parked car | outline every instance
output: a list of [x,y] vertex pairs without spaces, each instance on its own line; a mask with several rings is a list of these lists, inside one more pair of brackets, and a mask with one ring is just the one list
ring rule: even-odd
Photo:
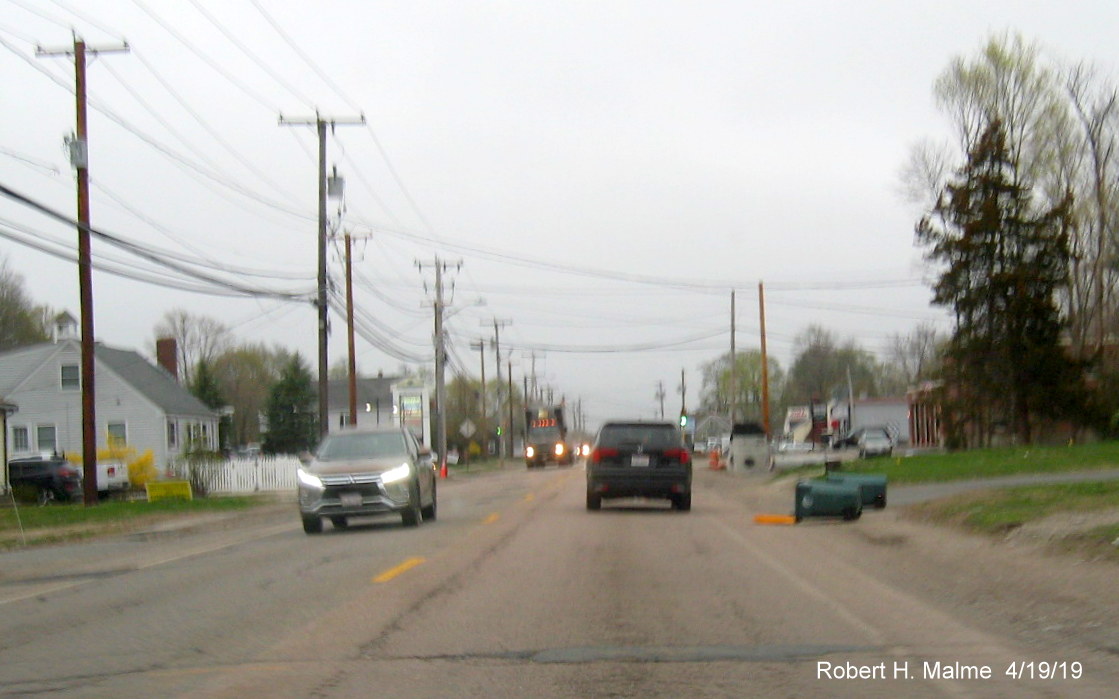
[[893,437],[889,429],[885,426],[865,426],[854,429],[843,436],[835,439],[831,443],[833,448],[857,447],[861,438],[865,434],[871,434],[883,437],[893,443]]
[[777,443],[776,451],[780,453],[804,453],[813,451],[815,448],[815,444],[811,442],[800,442],[792,440],[783,440]]
[[857,445],[860,458],[866,458],[874,456],[888,456],[892,455],[893,447],[893,441],[887,436],[878,431],[866,431],[859,438]]
[[81,471],[60,456],[39,456],[13,459],[8,462],[9,482],[14,492],[24,489],[34,494],[39,504],[45,504],[52,501],[69,502],[82,499],[83,494]]
[[323,519],[329,519],[336,528],[346,528],[350,517],[397,513],[405,526],[417,526],[422,520],[434,521],[437,513],[437,474],[430,450],[420,446],[411,433],[402,428],[351,428],[326,435],[313,455],[307,455],[297,473],[299,507],[304,530],[309,535],[323,531]]
[[692,485],[692,463],[691,456],[678,425],[672,422],[610,421],[601,427],[592,446],[586,466],[586,509],[599,510],[604,499],[634,497],[668,499],[676,510],[687,511],[691,509]]

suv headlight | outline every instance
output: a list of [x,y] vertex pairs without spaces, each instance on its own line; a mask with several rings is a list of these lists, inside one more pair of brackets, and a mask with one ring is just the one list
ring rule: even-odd
[[320,490],[324,489],[323,483],[319,477],[300,468],[297,471],[297,479],[300,485],[309,488]]
[[386,484],[392,484],[407,479],[411,474],[411,470],[408,464],[406,463],[391,469],[382,473],[381,478],[382,483]]

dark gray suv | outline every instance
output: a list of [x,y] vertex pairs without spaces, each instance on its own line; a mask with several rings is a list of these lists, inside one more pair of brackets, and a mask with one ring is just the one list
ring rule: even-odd
[[587,485],[586,506],[588,510],[599,510],[603,499],[633,497],[668,499],[677,510],[686,511],[691,510],[692,472],[691,455],[678,426],[672,422],[612,421],[604,424],[598,432],[586,465]]
[[308,456],[297,473],[299,507],[304,531],[309,534],[321,533],[324,519],[329,519],[336,528],[346,528],[350,517],[395,513],[400,515],[405,526],[417,526],[422,520],[435,521],[437,509],[436,474],[430,450],[420,446],[409,431],[399,428],[359,429],[350,428],[326,435],[313,456]]
[[63,502],[78,501],[83,497],[81,471],[61,456],[43,456],[12,459],[8,462],[9,482],[14,491],[23,490],[29,494],[34,493],[39,504],[45,504],[52,501]]

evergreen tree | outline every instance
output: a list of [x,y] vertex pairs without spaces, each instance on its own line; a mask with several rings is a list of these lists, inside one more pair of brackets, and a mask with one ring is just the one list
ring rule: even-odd
[[[211,363],[205,360],[199,360],[193,373],[193,379],[188,386],[188,390],[205,405],[213,410],[217,410],[225,407],[227,403],[222,393],[218,380]],[[219,419],[218,432],[218,444],[220,449],[224,451],[228,448],[232,424],[231,416],[227,414],[222,414]]]
[[317,399],[310,372],[297,352],[285,366],[278,381],[271,389],[267,403],[268,431],[261,446],[266,453],[294,454],[312,449],[318,442],[318,418],[316,409]]
[[196,365],[192,380],[187,388],[191,393],[209,408],[217,409],[222,407],[226,404],[211,363],[205,360],[200,360]]
[[1057,293],[1068,281],[1068,199],[1052,209],[1035,215],[1029,187],[1011,161],[1001,123],[994,119],[969,153],[967,163],[947,187],[932,213],[940,224],[925,216],[917,226],[917,240],[929,248],[928,258],[945,266],[934,288],[933,303],[954,309],[956,324],[947,349],[949,381],[955,404],[951,407],[970,428],[961,441],[987,443],[997,427],[1004,426],[1024,442],[1032,441],[1036,418],[1073,418],[1082,402],[1080,367],[1065,354],[1059,340],[1064,325],[1057,306]]

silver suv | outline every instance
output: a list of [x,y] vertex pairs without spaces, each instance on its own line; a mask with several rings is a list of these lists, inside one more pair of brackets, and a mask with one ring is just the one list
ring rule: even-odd
[[405,526],[417,526],[422,520],[435,521],[437,508],[436,473],[430,450],[420,446],[410,432],[399,427],[370,429],[352,428],[326,435],[314,454],[306,456],[297,473],[299,507],[304,531],[308,534],[322,533],[324,517],[330,520],[335,528],[346,528],[349,517],[399,513]]

